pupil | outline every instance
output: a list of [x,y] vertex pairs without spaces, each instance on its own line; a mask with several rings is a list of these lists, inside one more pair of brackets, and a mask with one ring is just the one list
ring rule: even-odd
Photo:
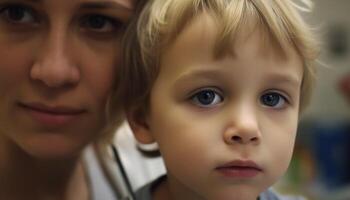
[[214,101],[215,96],[214,92],[210,91],[203,91],[202,93],[201,91],[198,97],[199,102],[205,105],[212,103],[213,99]]
[[8,10],[8,17],[12,20],[16,21],[21,20],[24,16],[24,12],[25,12],[24,8],[20,7],[10,7]]
[[262,100],[264,104],[268,105],[269,106],[274,106],[278,104],[279,100],[279,96],[275,94],[266,94],[268,95],[264,95]]
[[103,25],[104,27],[106,21],[104,17],[100,16],[92,16],[89,18],[89,22],[88,22],[90,26],[91,27],[95,29],[99,29],[103,28]]

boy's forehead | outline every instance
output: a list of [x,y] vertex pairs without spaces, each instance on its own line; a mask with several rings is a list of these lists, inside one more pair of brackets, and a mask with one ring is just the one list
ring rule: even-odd
[[[302,66],[302,60],[301,58],[292,45],[285,45],[283,48],[285,52],[284,55],[268,34],[263,28],[259,28],[259,26],[242,26],[236,36],[235,41],[224,46],[225,49],[224,56],[218,57],[215,56],[215,48],[217,48],[217,42],[220,37],[218,31],[218,25],[214,18],[209,15],[202,14],[196,17],[184,28],[173,42],[167,47],[166,47],[161,56],[161,68],[169,66],[169,63],[176,63],[177,67],[173,66],[173,72],[179,70],[185,66],[197,66],[199,60],[202,63],[209,63],[223,59],[227,56],[231,56],[235,61],[242,60],[250,62],[255,59],[263,60],[267,63],[281,63],[281,65],[274,70],[279,70],[283,63],[285,63],[294,59],[296,68]],[[233,51],[233,54],[230,54],[230,47]]]
[[[219,55],[219,57],[226,56],[235,56],[240,53],[243,54],[241,46],[247,43],[248,40],[255,39],[256,43],[254,46],[259,48],[249,48],[250,50],[254,49],[258,54],[277,57],[274,59],[286,59],[286,55],[290,55],[290,51],[295,51],[294,47],[289,43],[279,44],[273,37],[269,31],[262,24],[258,24],[256,20],[252,20],[237,28],[237,32],[230,32],[232,40],[225,41],[221,42],[220,40],[224,36],[218,31],[226,24],[219,24],[217,19],[216,21],[214,17],[207,13],[203,12],[192,19],[168,45],[165,49],[181,49],[186,50],[178,53],[182,54],[187,53],[185,51],[192,52],[201,49],[202,51],[209,50],[211,55],[215,58],[215,54],[218,48],[223,55]],[[254,33],[258,32],[258,34]]]
[[176,37],[170,44],[170,46],[175,45],[179,45],[180,48],[187,49],[196,46],[203,46],[214,47],[215,43],[217,25],[212,17],[211,17],[207,14],[203,13],[193,18],[180,32]]

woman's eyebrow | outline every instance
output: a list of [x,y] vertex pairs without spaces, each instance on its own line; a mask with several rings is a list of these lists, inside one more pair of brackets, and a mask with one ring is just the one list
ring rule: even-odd
[[33,3],[40,3],[44,0],[27,0]]
[[[104,0],[106,1],[95,1],[85,2],[80,5],[80,8],[83,9],[103,9],[107,8],[112,9],[116,9],[131,10],[129,11],[133,10],[133,9],[132,5],[126,5],[119,3],[116,1]],[[32,0],[35,1],[42,1],[40,0]]]

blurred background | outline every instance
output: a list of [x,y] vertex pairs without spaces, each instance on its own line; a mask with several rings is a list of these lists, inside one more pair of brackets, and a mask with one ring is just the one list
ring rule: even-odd
[[283,192],[303,194],[311,200],[350,200],[350,98],[344,94],[347,89],[350,94],[350,0],[313,0],[315,4],[314,12],[304,14],[308,22],[317,29],[323,44],[322,47],[320,61],[326,66],[318,65],[318,80],[311,105],[303,116],[299,128],[295,151],[292,163],[286,176],[278,183],[276,187]]

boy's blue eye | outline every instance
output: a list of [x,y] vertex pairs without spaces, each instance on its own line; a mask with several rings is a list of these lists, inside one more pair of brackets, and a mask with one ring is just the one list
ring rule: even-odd
[[191,98],[192,101],[197,105],[203,107],[207,107],[214,106],[217,104],[221,103],[223,100],[223,99],[215,90],[209,89],[205,89],[195,93]]
[[21,5],[8,5],[3,7],[2,6],[0,13],[7,21],[14,23],[30,23],[35,21],[35,19],[34,17],[31,9]]
[[261,96],[260,100],[262,104],[269,107],[278,108],[282,108],[286,103],[286,98],[280,94],[279,94],[275,92],[269,92],[271,93],[267,93]]

